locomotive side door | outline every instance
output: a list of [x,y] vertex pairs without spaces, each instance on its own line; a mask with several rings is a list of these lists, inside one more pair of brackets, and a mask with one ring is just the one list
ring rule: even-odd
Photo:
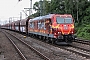
[[47,29],[47,34],[50,34],[51,32],[51,26],[52,24],[51,19],[47,19],[45,23],[46,31]]

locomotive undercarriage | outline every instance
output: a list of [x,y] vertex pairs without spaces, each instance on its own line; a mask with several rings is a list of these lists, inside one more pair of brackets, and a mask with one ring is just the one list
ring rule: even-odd
[[48,35],[46,36],[35,34],[32,33],[28,35],[32,36],[30,37],[39,38],[41,40],[46,41],[46,42],[54,44],[54,43],[57,44],[68,44],[72,43],[74,39],[74,35],[69,34],[71,35],[61,35],[56,38],[50,37]]
[[56,44],[69,44],[73,42],[75,38],[74,39],[74,35],[70,35],[72,34],[68,35],[62,35],[58,36],[58,38],[56,40]]

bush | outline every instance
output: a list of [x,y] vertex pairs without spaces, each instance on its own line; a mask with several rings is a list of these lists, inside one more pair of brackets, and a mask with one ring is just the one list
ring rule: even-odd
[[76,35],[79,37],[90,40],[90,25],[83,25],[85,26],[80,26],[75,30],[77,30]]

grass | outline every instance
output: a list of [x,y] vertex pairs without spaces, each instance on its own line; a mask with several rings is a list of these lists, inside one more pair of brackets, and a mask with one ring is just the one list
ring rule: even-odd
[[76,29],[76,34],[78,38],[87,39],[85,40],[90,40],[90,25],[81,25],[83,26],[76,27],[75,31]]

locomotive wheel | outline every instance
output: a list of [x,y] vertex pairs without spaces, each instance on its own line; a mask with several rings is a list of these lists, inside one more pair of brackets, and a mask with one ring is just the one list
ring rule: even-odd
[[47,40],[46,39],[45,35],[44,37],[43,35],[43,41]]
[[49,43],[50,43],[50,41],[48,37],[46,37],[46,42]]
[[50,41],[53,45],[53,39],[51,38],[49,38]]
[[38,36],[40,37],[38,38],[42,40],[42,36]]
[[31,34],[32,39],[33,38],[33,34]]
[[53,44],[55,44],[55,40],[53,38],[51,42]]
[[48,40],[46,40],[46,43],[50,43],[50,41]]

